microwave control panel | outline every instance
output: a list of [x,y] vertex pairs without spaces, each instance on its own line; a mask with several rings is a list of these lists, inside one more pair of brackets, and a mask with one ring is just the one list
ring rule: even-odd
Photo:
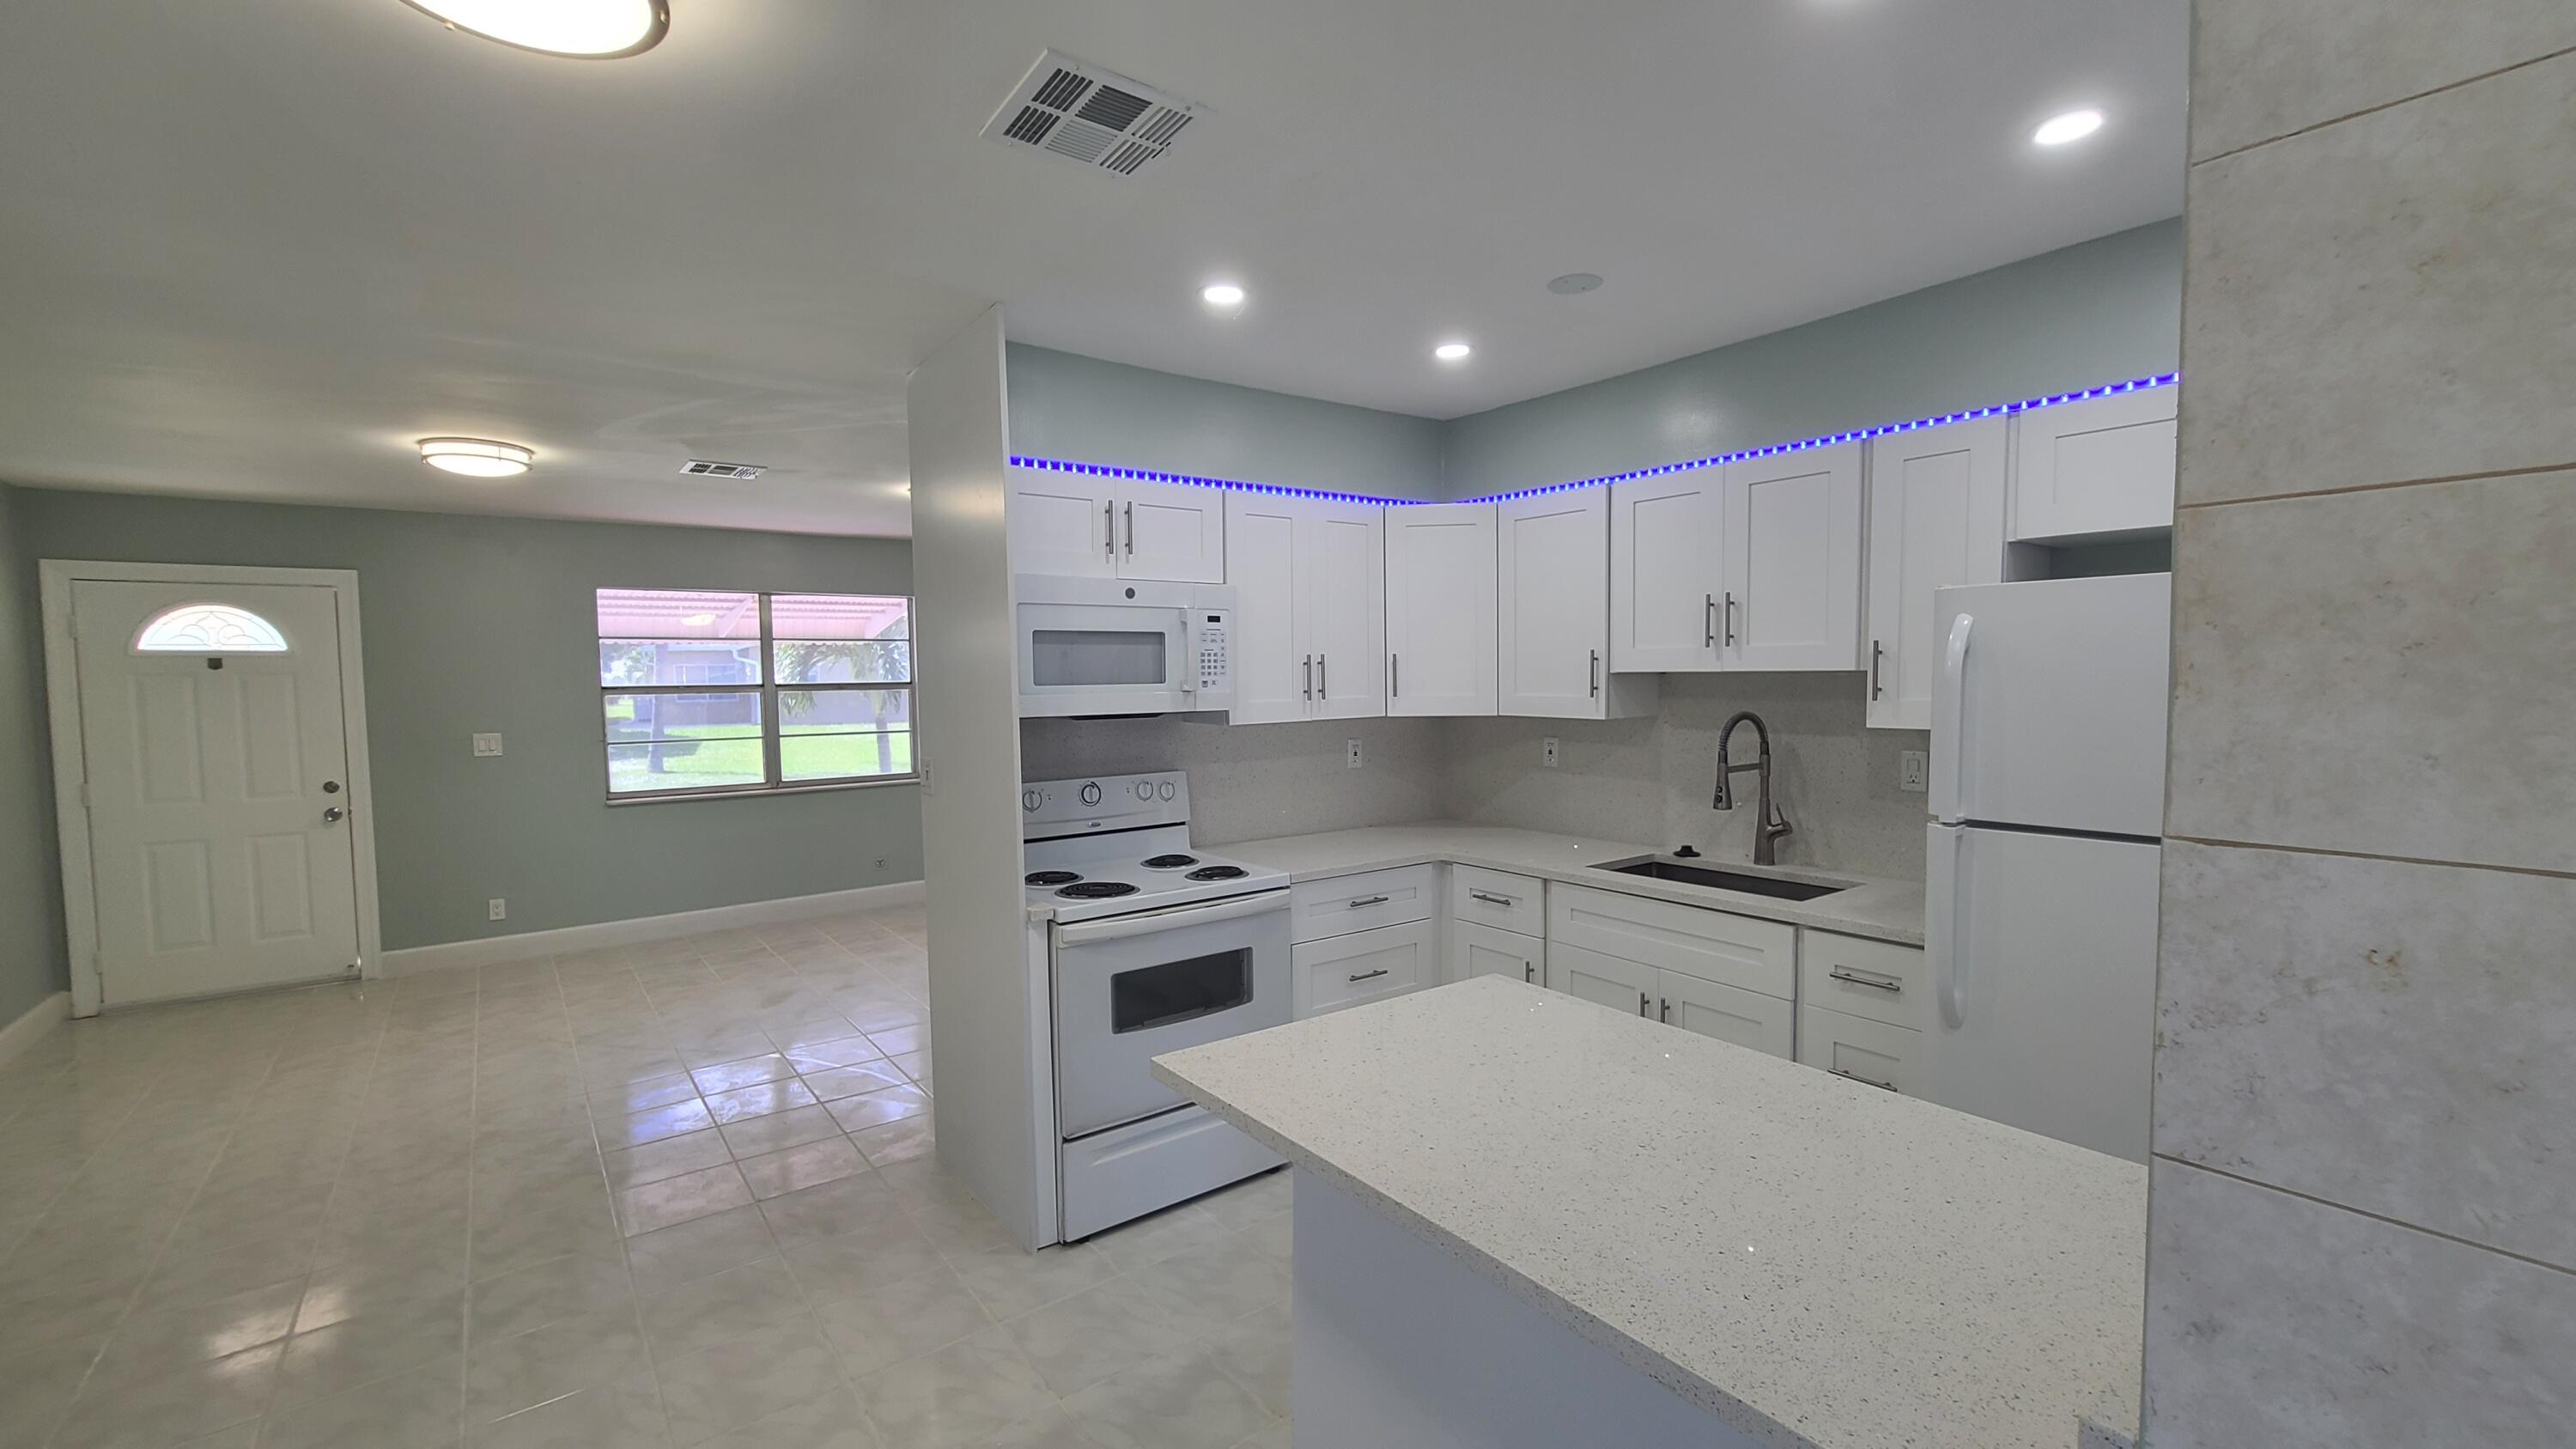
[[1226,613],[1209,611],[1197,615],[1197,687],[1201,692],[1230,694],[1230,618]]

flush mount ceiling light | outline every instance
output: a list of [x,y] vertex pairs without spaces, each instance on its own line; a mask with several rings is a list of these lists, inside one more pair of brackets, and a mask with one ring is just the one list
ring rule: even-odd
[[423,462],[444,471],[471,477],[492,478],[514,476],[528,472],[533,462],[533,451],[518,445],[483,439],[440,437],[420,440],[418,446]]
[[2079,109],[2050,118],[2037,128],[2032,138],[2035,144],[2045,147],[2062,146],[2092,135],[2102,127],[2105,119],[2099,110]]
[[665,0],[401,0],[405,4],[451,26],[517,48],[549,55],[578,58],[618,58],[639,54],[657,45],[668,31],[668,10]]
[[1547,289],[1552,293],[1560,295],[1579,295],[1599,288],[1604,280],[1597,274],[1577,272],[1554,277],[1547,284]]
[[1210,283],[1202,289],[1201,295],[1203,302],[1213,309],[1224,311],[1239,309],[1246,302],[1247,294],[1240,285],[1224,282]]
[[1471,354],[1472,348],[1468,343],[1461,341],[1450,341],[1437,345],[1433,350],[1433,356],[1440,361],[1453,363],[1464,360]]

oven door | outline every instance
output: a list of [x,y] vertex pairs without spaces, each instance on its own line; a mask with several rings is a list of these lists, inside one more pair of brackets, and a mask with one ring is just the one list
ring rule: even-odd
[[1161,605],[1022,603],[1016,611],[1020,714],[1027,716],[1188,711],[1196,680],[1188,611]]
[[1149,1061],[1156,1055],[1286,1023],[1290,1020],[1289,896],[1284,890],[1114,918],[1055,925],[1053,947],[1057,1105],[1061,1136],[1068,1141],[1182,1105],[1184,1099],[1152,1077]]

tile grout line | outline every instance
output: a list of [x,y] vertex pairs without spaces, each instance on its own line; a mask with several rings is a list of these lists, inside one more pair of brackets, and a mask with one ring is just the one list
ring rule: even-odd
[[2393,491],[2466,482],[2498,480],[2576,471],[2576,462],[2560,462],[2357,484],[2351,484],[2251,496],[2209,499],[2177,503],[2176,514],[2260,504]]
[[2486,872],[2554,880],[2576,880],[2576,871],[2373,853],[2334,848],[2240,840],[2170,832],[2163,838],[2209,848],[2248,850],[2457,870]]
[[2154,1152],[2153,1157],[2176,1166],[2192,1169],[2257,1189],[2275,1193],[2414,1233],[2518,1262],[2564,1276],[2576,1277],[2576,1267],[2559,1263],[2307,1192],[2290,1188],[2166,1152]]
[[2346,122],[2373,115],[2576,54],[2576,47],[2567,47],[2407,95],[2361,108],[2190,161],[2189,166],[2194,169],[2328,129]]

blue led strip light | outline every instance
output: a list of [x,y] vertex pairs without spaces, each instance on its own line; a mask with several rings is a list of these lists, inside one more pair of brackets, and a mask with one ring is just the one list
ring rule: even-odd
[[[1862,428],[1841,433],[1556,484],[1455,500],[1464,503],[1504,501],[1636,480],[1986,418],[2009,416],[2042,408],[2170,386],[2180,381],[2177,371],[2107,385],[1948,414]],[[1429,502],[1053,459],[1015,455],[1007,460],[1015,467],[1265,494],[1392,506],[1420,505]]]

